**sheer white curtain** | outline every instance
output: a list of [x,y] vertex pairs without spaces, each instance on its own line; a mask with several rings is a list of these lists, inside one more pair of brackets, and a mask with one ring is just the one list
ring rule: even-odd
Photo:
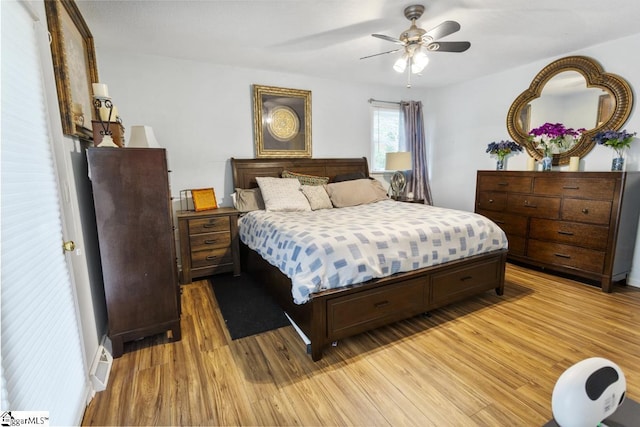
[[90,387],[84,362],[76,302],[69,271],[62,249],[63,235],[55,164],[49,138],[50,130],[44,87],[41,55],[51,53],[40,43],[47,40],[46,24],[42,4],[10,0],[1,0],[2,99],[1,104],[2,135],[1,148],[1,345],[2,410],[49,411],[51,425],[75,425],[81,421]]

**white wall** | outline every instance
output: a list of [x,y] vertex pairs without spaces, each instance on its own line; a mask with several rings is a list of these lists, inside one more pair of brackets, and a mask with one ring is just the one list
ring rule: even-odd
[[369,157],[370,133],[369,98],[397,101],[405,94],[406,88],[382,88],[272,72],[220,66],[206,63],[151,56],[129,55],[100,50],[98,56],[100,80],[108,85],[110,94],[123,120],[128,138],[131,125],[151,125],[161,146],[167,149],[173,195],[177,198],[181,189],[214,187],[219,204],[231,205],[229,195],[233,190],[229,158],[254,158],[252,84],[257,84],[311,90],[312,108],[312,157]]
[[[168,151],[172,192],[177,199],[181,189],[213,186],[222,205],[230,205],[229,194],[233,191],[229,157],[254,157],[251,84],[259,84],[312,90],[312,157],[369,156],[370,131],[368,98],[392,101],[414,99],[424,102],[432,190],[435,205],[472,211],[474,207],[476,170],[495,168],[495,159],[484,153],[489,142],[510,138],[506,126],[506,114],[513,100],[528,86],[535,75],[555,57],[463,83],[438,89],[424,90],[352,84],[303,76],[222,66],[206,63],[133,54],[97,49],[100,80],[109,85],[109,91],[129,133],[131,125],[152,125],[159,141]],[[606,71],[622,75],[633,87],[640,88],[640,58],[629,54],[640,42],[640,34],[575,52],[598,60]],[[581,168],[588,171],[605,171],[610,169],[612,151],[597,145],[582,161]],[[627,170],[638,170],[640,162],[640,143],[635,143],[626,159]],[[527,154],[508,157],[507,169],[525,171]],[[640,116],[634,111],[625,128],[631,131],[640,131]],[[631,272],[631,282],[640,284],[640,267]],[[640,251],[636,249],[634,265],[640,266]]]

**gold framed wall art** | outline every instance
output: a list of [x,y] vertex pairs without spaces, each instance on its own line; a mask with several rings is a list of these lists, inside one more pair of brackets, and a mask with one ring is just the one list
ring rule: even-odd
[[51,37],[51,47],[58,99],[63,131],[65,135],[77,136],[92,139],[92,120],[94,116],[92,97],[92,83],[98,83],[98,72],[93,37],[76,4],[73,0],[50,0],[44,1],[48,27]]
[[253,85],[254,132],[256,157],[311,157],[311,91],[259,85]]

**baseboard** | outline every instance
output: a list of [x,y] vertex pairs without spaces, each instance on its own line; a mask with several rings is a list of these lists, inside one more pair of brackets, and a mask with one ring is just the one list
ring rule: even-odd
[[94,392],[102,391],[106,389],[111,368],[113,362],[113,358],[110,351],[111,347],[110,342],[106,336],[104,336],[101,345],[99,346],[90,370],[90,377]]

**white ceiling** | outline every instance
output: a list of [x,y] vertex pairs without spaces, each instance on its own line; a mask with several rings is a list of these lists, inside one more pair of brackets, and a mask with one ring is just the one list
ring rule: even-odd
[[372,32],[396,37],[411,24],[402,14],[405,6],[422,3],[427,9],[417,25],[428,30],[446,20],[458,21],[462,28],[442,41],[468,40],[472,47],[464,53],[433,52],[427,69],[412,79],[413,87],[436,87],[470,79],[547,58],[572,52],[579,49],[639,32],[640,0],[427,0],[423,1],[373,0],[128,0],[75,0],[92,33],[97,49],[113,49],[242,67],[273,70],[340,80],[404,86],[407,78],[393,71],[392,66],[399,53],[360,60],[360,57],[394,49],[398,45],[372,37]]

